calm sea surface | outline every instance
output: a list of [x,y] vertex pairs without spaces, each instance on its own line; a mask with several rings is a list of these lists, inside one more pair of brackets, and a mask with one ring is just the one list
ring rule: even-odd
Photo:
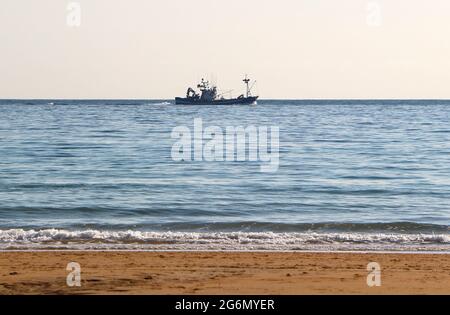
[[[255,106],[177,106],[171,101],[124,100],[120,101],[34,100],[20,101],[0,101],[0,248],[52,247],[182,249],[302,249],[450,250],[450,101],[261,101]],[[175,140],[171,138],[172,128],[179,126],[193,128],[194,118],[202,118],[204,126],[278,126],[280,130],[280,159],[278,172],[262,173],[259,162],[236,162],[174,161],[170,154]]]

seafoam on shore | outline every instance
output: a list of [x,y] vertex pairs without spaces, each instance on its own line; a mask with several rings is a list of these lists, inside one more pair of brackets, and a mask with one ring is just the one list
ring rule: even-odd
[[46,229],[38,230],[11,229],[7,230],[0,230],[0,249],[121,249],[140,250],[144,249],[167,250],[297,250],[337,250],[408,251],[435,251],[450,252],[450,234],[444,234],[360,233],[356,232],[348,233],[328,233],[306,232],[298,233],[248,232],[159,232],[126,230],[120,231],[94,230],[78,230]]

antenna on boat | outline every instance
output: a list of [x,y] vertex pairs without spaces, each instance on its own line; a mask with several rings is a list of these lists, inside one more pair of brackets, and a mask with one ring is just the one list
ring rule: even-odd
[[250,80],[250,78],[249,80],[247,75],[246,73],[245,78],[243,81],[246,85],[246,97],[248,98],[250,94],[249,84]]

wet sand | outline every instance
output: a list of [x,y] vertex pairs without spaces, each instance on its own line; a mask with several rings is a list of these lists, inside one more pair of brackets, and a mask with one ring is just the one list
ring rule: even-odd
[[[282,252],[82,252],[45,251],[47,252],[0,252],[0,294],[209,294],[219,295],[226,294],[450,294],[450,254],[398,254],[376,253],[326,253]],[[68,287],[65,279],[69,273],[66,269],[68,262],[78,262],[81,267],[81,287]],[[368,287],[367,282],[367,265],[371,262],[378,262],[381,267],[381,287]]]

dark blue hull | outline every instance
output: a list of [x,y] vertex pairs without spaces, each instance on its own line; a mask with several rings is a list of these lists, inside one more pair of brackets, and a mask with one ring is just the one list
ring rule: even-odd
[[179,97],[175,98],[175,104],[180,105],[231,105],[248,104],[252,104],[256,102],[258,98],[257,96],[253,97],[247,97],[232,99],[226,99],[210,101],[203,101],[199,99],[185,98],[181,98]]

